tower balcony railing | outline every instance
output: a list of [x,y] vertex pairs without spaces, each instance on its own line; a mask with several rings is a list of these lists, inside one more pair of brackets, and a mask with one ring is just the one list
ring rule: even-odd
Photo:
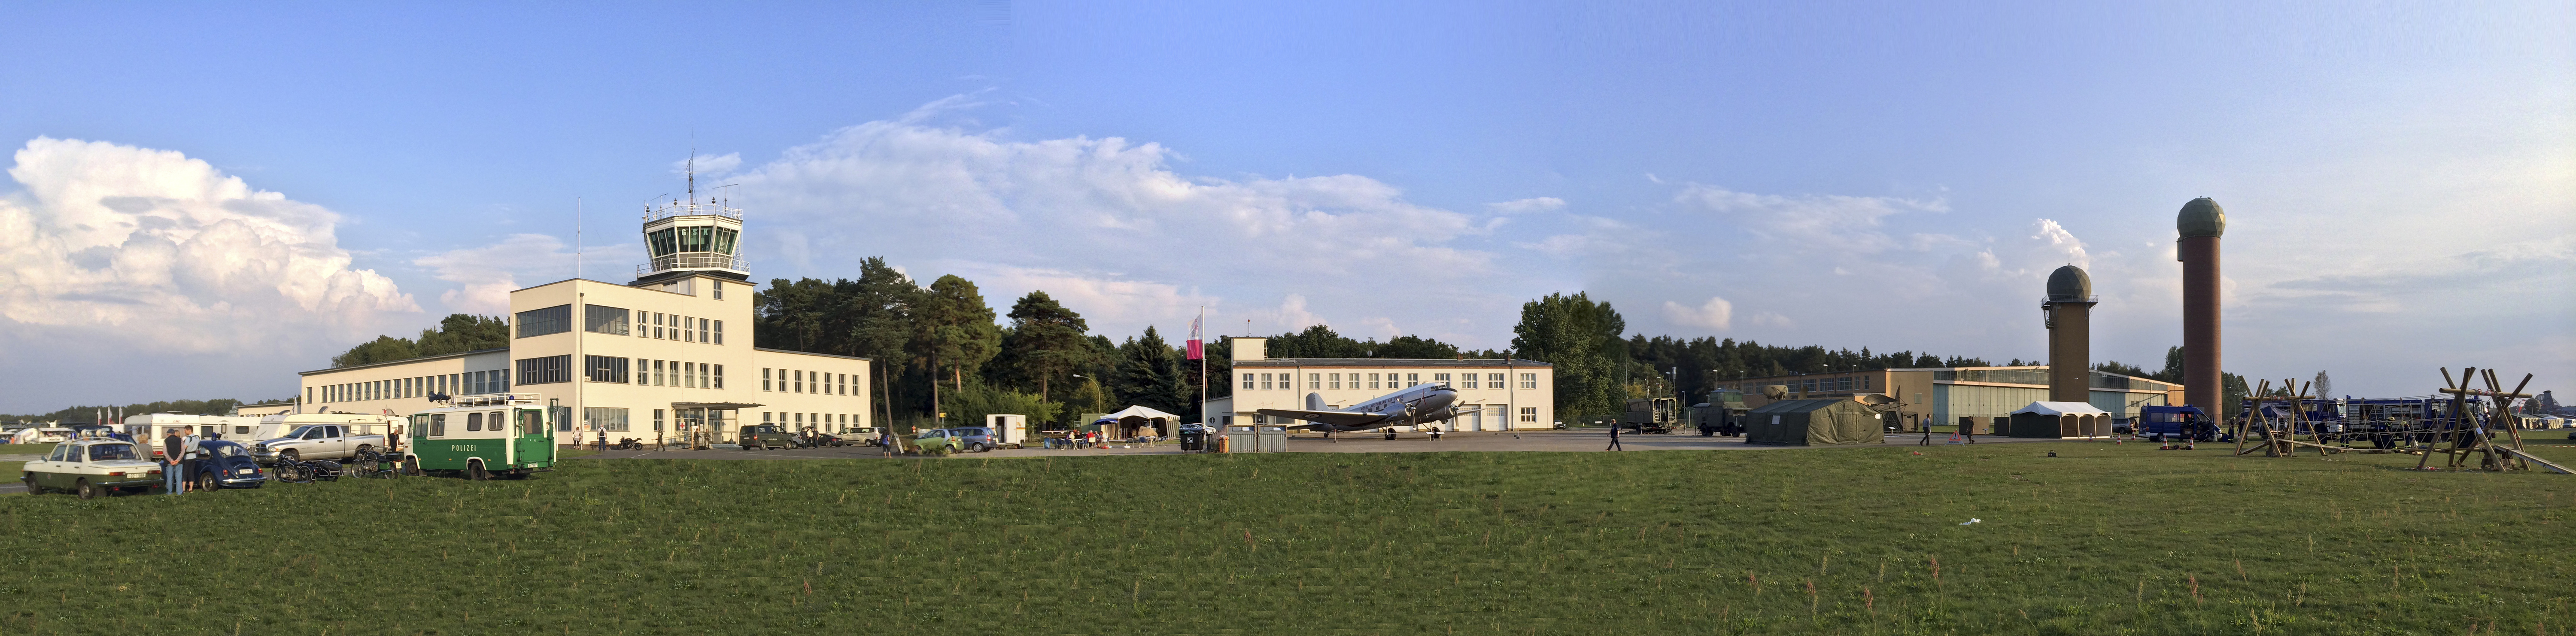
[[655,273],[679,269],[720,269],[748,273],[746,261],[737,257],[709,252],[707,253],[683,253],[653,258],[648,264],[640,265],[635,269],[638,277]]
[[2051,294],[2043,296],[2043,304],[2056,303],[2098,303],[2099,295],[2063,295]]
[[738,220],[742,218],[742,210],[731,208],[715,202],[675,201],[652,209],[644,216],[644,222],[648,223],[662,219],[683,216],[711,215],[727,217]]

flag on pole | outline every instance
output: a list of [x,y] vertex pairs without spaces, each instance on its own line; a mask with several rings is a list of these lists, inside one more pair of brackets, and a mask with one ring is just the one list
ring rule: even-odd
[[1194,360],[1204,359],[1203,336],[1202,330],[1204,317],[1202,313],[1200,317],[1194,318],[1189,338],[1187,342],[1187,351],[1185,359]]

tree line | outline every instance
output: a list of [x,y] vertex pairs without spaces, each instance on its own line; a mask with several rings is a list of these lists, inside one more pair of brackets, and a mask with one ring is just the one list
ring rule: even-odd
[[[1047,423],[1070,424],[1080,415],[1140,405],[1196,419],[1200,401],[1230,395],[1232,337],[1215,337],[1205,344],[1205,365],[1186,359],[1182,338],[1151,328],[1117,339],[1093,332],[1085,318],[1041,290],[1023,295],[998,312],[972,280],[949,274],[923,284],[875,256],[862,261],[855,279],[779,278],[755,292],[754,334],[761,347],[873,359],[878,413],[900,429],[982,423],[984,414],[1016,413]],[[1630,397],[1694,395],[1742,378],[1898,368],[1996,366],[1985,358],[1919,352],[1775,345],[1717,337],[1682,338],[1631,333],[1613,304],[1576,292],[1551,294],[1523,304],[1508,350],[1470,350],[1419,335],[1357,340],[1322,324],[1266,337],[1269,358],[1487,359],[1513,357],[1552,364],[1557,416],[1569,423],[1616,417]],[[508,346],[508,325],[501,317],[454,314],[411,339],[380,336],[333,358],[336,367]],[[2157,373],[2112,360],[2094,366],[2105,371],[2179,382],[2181,347],[2173,347]],[[2228,375],[2231,396],[2242,396],[2243,379]],[[2012,359],[2005,366],[2044,363]]]

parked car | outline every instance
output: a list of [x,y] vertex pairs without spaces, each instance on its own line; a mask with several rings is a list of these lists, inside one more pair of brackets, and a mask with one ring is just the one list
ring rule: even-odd
[[991,428],[976,426],[950,428],[951,434],[959,439],[960,447],[965,450],[975,452],[985,452],[993,450],[998,447],[999,437]]
[[116,440],[76,440],[60,444],[42,459],[25,463],[22,469],[22,480],[31,495],[44,493],[49,490],[71,492],[86,500],[115,492],[147,493],[163,485],[162,466],[141,458],[133,443]]
[[927,429],[915,435],[914,445],[922,455],[955,453],[963,449],[964,440],[949,429]]
[[217,440],[208,440],[200,443],[200,458],[189,463],[189,469],[199,491],[211,491],[223,488],[256,488],[268,481],[268,476],[261,468],[249,449],[236,442]]
[[338,424],[309,424],[290,431],[286,436],[257,442],[251,446],[253,457],[262,463],[272,463],[280,459],[293,460],[339,460],[354,459],[363,451],[386,448],[386,435],[357,433],[355,427]]
[[773,424],[758,424],[743,427],[738,433],[738,443],[746,449],[779,449],[794,448],[799,446],[794,434],[784,430]]

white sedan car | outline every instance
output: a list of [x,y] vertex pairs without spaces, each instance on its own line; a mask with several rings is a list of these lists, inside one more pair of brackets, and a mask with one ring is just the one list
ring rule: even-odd
[[116,492],[147,493],[163,486],[163,466],[139,456],[134,444],[118,440],[88,439],[62,443],[41,460],[26,462],[23,466],[22,478],[31,496],[51,490],[74,493],[84,500]]

